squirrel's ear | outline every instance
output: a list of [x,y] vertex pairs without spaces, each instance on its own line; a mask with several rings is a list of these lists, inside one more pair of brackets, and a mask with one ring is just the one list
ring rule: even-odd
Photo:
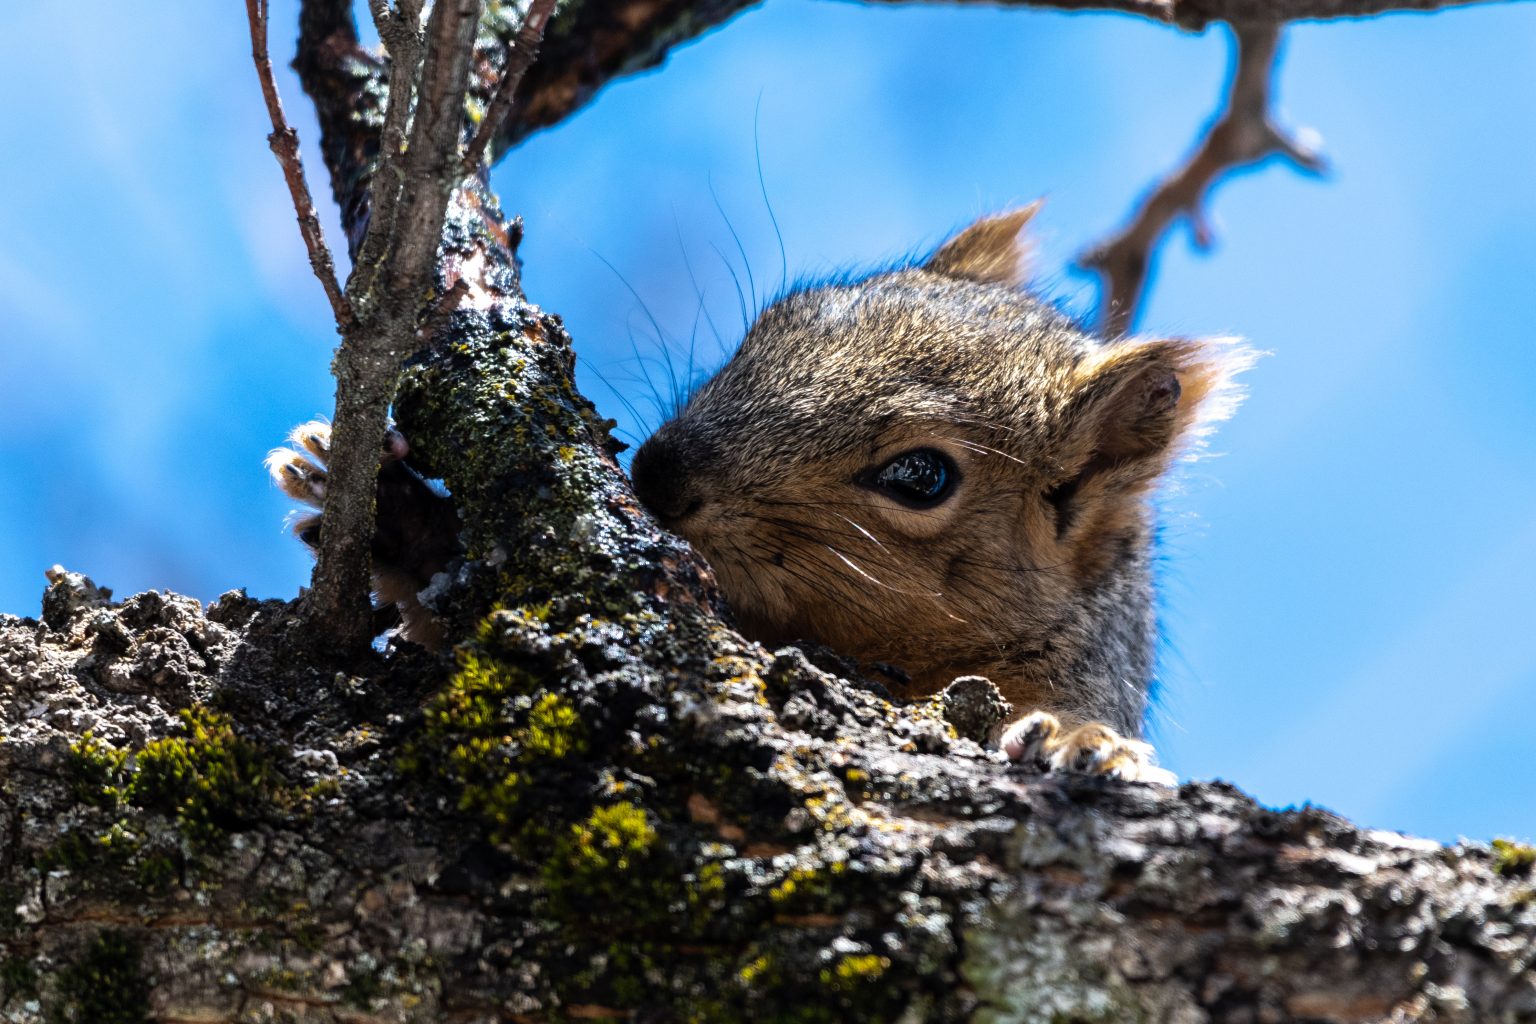
[[1021,232],[1041,207],[1039,200],[1027,206],[978,220],[945,243],[922,266],[930,272],[959,279],[1019,287],[1028,279],[1033,246]]
[[1194,449],[1213,426],[1231,413],[1241,396],[1233,378],[1252,363],[1253,352],[1229,339],[1199,341],[1182,339],[1144,341],[1134,339],[1105,346],[1082,363],[1074,372],[1065,409],[1067,438],[1063,462],[1074,474],[1071,483],[1074,491],[1091,478],[1100,478],[1104,484],[1137,488],[1152,483],[1179,451]]

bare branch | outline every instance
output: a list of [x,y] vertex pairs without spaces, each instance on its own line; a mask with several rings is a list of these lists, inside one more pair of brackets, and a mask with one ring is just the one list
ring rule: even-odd
[[1227,172],[1278,154],[1313,174],[1325,170],[1324,160],[1313,148],[1284,134],[1270,119],[1270,86],[1281,34],[1279,26],[1265,25],[1234,28],[1236,55],[1226,105],[1185,164],[1156,186],[1141,202],[1128,225],[1117,234],[1080,255],[1079,265],[1096,270],[1102,279],[1098,326],[1108,337],[1125,333],[1135,321],[1152,255],[1171,223],[1182,214],[1190,219],[1197,246],[1211,245],[1211,232],[1202,207],[1209,191]]
[[498,134],[512,107],[515,94],[525,74],[537,58],[546,25],[556,6],[556,0],[533,0],[524,17],[516,35],[507,47],[507,53],[495,94],[478,129],[465,154],[464,165],[466,175],[477,172],[491,139]]
[[366,235],[357,255],[353,277],[348,283],[349,294],[369,296],[385,264],[387,249],[395,231],[395,217],[402,186],[401,162],[406,148],[405,131],[413,104],[417,80],[421,70],[424,42],[421,30],[419,3],[396,12],[390,10],[386,0],[370,0],[370,7],[378,31],[390,55],[388,97],[380,139],[378,163],[370,180],[367,203],[369,212]]
[[397,234],[390,249],[389,285],[391,293],[412,304],[412,324],[426,298],[424,290],[429,283],[449,197],[462,178],[458,160],[459,142],[465,126],[465,90],[473,57],[474,43],[485,0],[440,0],[432,7],[427,26],[428,47],[420,76],[417,101],[406,152]]
[[338,282],[332,257],[305,178],[296,131],[287,123],[268,50],[268,0],[246,0],[252,47],[252,55],[273,130],[268,136],[269,145],[282,167],[313,272],[322,285],[331,304],[338,331],[345,333],[353,323],[353,311]]

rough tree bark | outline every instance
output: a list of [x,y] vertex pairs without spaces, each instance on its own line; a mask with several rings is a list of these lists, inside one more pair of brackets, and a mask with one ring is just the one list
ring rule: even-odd
[[[436,268],[438,292],[459,298],[406,369],[395,408],[419,458],[451,488],[463,519],[466,555],[437,587],[437,607],[461,642],[451,655],[408,649],[326,659],[302,641],[297,605],[227,594],[205,612],[191,599],[151,592],[117,603],[79,574],[53,571],[39,620],[0,616],[0,1019],[19,1022],[542,1021],[1514,1021],[1536,1020],[1536,850],[1466,844],[1453,848],[1357,828],[1321,810],[1269,811],[1222,783],[1165,789],[1024,772],[976,743],[1002,712],[989,685],[968,679],[932,701],[897,707],[823,653],[750,646],[724,623],[706,565],[637,510],[613,455],[606,424],[573,388],[571,343],[558,318],[527,302],[516,269],[517,227],[474,178],[450,202]],[[378,130],[378,63],[358,50],[345,3],[306,3],[300,67],[322,117],[324,151],[350,238],[360,242]]]

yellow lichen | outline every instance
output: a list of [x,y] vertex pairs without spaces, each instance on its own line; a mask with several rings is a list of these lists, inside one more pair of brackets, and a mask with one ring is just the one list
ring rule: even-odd
[[878,979],[890,965],[889,958],[873,954],[853,954],[842,957],[833,968],[821,970],[821,980],[825,983],[837,988],[849,988],[860,982]]
[[514,734],[526,754],[548,758],[562,758],[585,751],[585,740],[581,733],[581,721],[575,708],[570,702],[556,694],[546,693],[537,700],[530,711],[527,727]]
[[1501,838],[1493,840],[1491,844],[1494,860],[1494,871],[1505,876],[1521,876],[1528,875],[1536,865],[1536,847]]

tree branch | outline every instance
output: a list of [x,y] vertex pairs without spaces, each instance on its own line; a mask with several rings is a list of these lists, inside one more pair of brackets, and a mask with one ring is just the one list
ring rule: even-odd
[[425,305],[450,195],[461,181],[459,148],[466,126],[466,91],[484,0],[438,0],[432,7],[427,26],[427,49],[421,70],[404,167],[398,224],[388,247],[389,293],[408,304],[414,334],[414,320]]
[[339,286],[332,257],[305,178],[297,133],[287,122],[276,83],[268,50],[268,0],[246,0],[252,47],[252,56],[272,126],[268,141],[283,170],[312,269],[329,299],[338,331],[345,334],[354,320],[352,308]]
[[388,261],[388,248],[397,233],[396,216],[404,182],[403,163],[407,146],[406,129],[414,103],[426,43],[422,32],[420,4],[412,4],[393,12],[385,0],[369,0],[377,29],[390,55],[386,106],[375,165],[366,178],[366,197],[358,205],[368,210],[364,237],[357,251],[354,274],[348,284],[349,291],[371,297]]
[[428,17],[424,40],[417,40],[420,8],[408,1],[392,14],[382,2],[372,5],[385,40],[392,42],[389,96],[381,131],[385,146],[372,173],[367,174],[372,209],[346,294],[358,317],[356,328],[345,335],[333,366],[337,387],[324,507],[309,603],[315,620],[332,642],[348,650],[365,648],[372,637],[370,552],[374,529],[376,480],[384,431],[402,360],[417,348],[417,331],[430,303],[447,205],[461,179],[458,149],[466,124],[466,91],[484,0],[437,0]]
[[[13,1021],[231,1022],[294,1016],[334,1024],[575,1019],[1036,1024],[1041,1021],[1249,1024],[1259,1021],[1527,1024],[1536,1019],[1536,851],[1514,845],[1438,844],[1356,827],[1318,808],[1272,812],[1219,782],[1165,789],[1069,775],[1033,776],[949,732],[946,702],[902,708],[814,668],[793,648],[770,655],[714,624],[656,586],[676,549],[587,487],[596,464],[584,454],[561,476],[544,463],[586,431],[572,404],[529,409],[506,396],[557,381],[566,342],[555,321],[516,304],[458,316],[472,356],[423,367],[431,435],[464,487],[478,540],[530,539],[574,510],[590,532],[531,553],[555,578],[485,619],[457,672],[411,651],[338,675],[284,650],[291,610],[230,593],[205,615],[196,601],[154,591],[112,606],[79,574],[54,572],[42,624],[0,615],[0,1006]],[[534,479],[561,498],[503,488]],[[551,428],[530,445],[522,430]]]
[[1207,247],[1212,240],[1202,208],[1209,190],[1228,172],[1278,154],[1309,172],[1322,173],[1326,165],[1317,151],[1285,135],[1270,116],[1270,87],[1282,31],[1277,25],[1253,25],[1234,28],[1234,67],[1226,104],[1184,165],[1173,172],[1142,200],[1129,223],[1119,233],[1084,252],[1077,262],[1100,273],[1099,329],[1108,337],[1125,333],[1135,322],[1153,253],[1172,222],[1181,214],[1191,218],[1197,245]]
[[[750,0],[568,0],[552,20],[543,48],[543,58],[527,75],[520,90],[520,100],[503,126],[495,148],[500,156],[533,133],[557,124],[584,106],[608,83],[661,65],[672,49],[709,31],[757,3]],[[1290,21],[1356,18],[1397,11],[1432,11],[1494,0],[956,0],[1010,6],[1075,11],[1104,11],[1131,14],[1157,22],[1198,30],[1217,20],[1238,24],[1276,24]],[[879,2],[912,3],[926,0],[875,0]]]
[[467,149],[464,158],[464,174],[477,173],[491,139],[500,133],[512,107],[516,92],[525,74],[537,58],[546,25],[556,6],[556,0],[533,0],[529,7],[515,36],[509,44],[494,96],[475,135]]

